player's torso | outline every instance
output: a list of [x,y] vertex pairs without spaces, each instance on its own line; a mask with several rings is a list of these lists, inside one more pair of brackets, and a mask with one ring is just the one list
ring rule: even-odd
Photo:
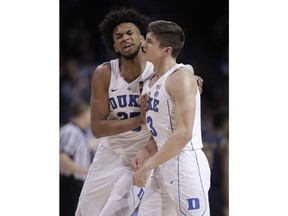
[[[118,59],[114,59],[116,60],[111,60],[111,78],[109,88],[108,90],[110,111],[108,119],[113,120],[122,120],[140,115],[140,109],[138,100],[140,95],[140,91],[139,82],[151,75],[153,71],[153,65],[148,61],[144,71],[139,77],[130,83],[127,83],[122,76],[119,68]],[[106,137],[104,145],[120,153],[129,154],[133,154],[146,144],[148,139],[150,135],[145,125],[141,126],[126,132]]]
[[[147,126],[151,133],[157,143],[158,148],[161,148],[166,142],[171,135],[176,131],[175,112],[175,103],[174,101],[167,92],[165,86],[166,81],[170,74],[179,68],[183,66],[183,64],[177,64],[167,72],[158,80],[151,86],[149,87],[150,80],[147,80],[144,84],[143,89],[143,93],[149,93],[149,100],[148,109],[146,114],[146,118]],[[197,149],[202,148],[201,132],[200,127],[200,106],[197,106],[195,122],[194,121],[193,137],[192,139],[193,145],[187,144],[183,150],[193,150]],[[201,102],[199,100],[198,104]]]

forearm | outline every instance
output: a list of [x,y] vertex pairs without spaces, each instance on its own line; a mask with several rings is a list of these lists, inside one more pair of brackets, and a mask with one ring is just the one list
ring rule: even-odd
[[157,153],[158,149],[155,141],[153,138],[154,137],[151,137],[146,145],[140,150],[144,160],[146,160],[150,158]]
[[[134,117],[122,120],[99,120],[92,122],[92,129],[93,133],[96,138],[99,138],[111,135],[113,135],[126,132],[137,128],[141,126],[142,122],[140,117],[139,116],[135,116],[137,117]],[[139,129],[136,130],[140,130],[140,127]]]
[[146,163],[143,165],[147,168],[152,170],[153,169],[164,163],[177,155],[184,147],[190,139],[180,133],[175,132],[175,133],[171,135],[171,136],[162,148],[159,150],[148,160],[147,159]]
[[136,155],[132,160],[131,162],[131,166],[132,170],[136,172],[139,168],[141,168],[143,164],[144,164],[146,160],[153,156],[157,151],[158,150],[156,144],[155,140],[151,137],[148,142]]
[[147,144],[144,148],[147,153],[147,158],[145,159],[147,159],[153,156],[158,150],[155,140],[154,141],[153,137],[151,137],[148,142]]

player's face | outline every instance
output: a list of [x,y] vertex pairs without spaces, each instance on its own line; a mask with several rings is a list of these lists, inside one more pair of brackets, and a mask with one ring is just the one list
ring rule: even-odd
[[132,23],[121,23],[115,28],[113,33],[114,45],[114,49],[117,54],[124,58],[128,59],[132,59],[137,56],[141,47],[141,43],[143,40],[143,36],[141,36],[140,30]]
[[161,48],[160,46],[160,42],[157,40],[156,35],[151,32],[148,32],[146,36],[146,41],[143,43],[142,48],[143,46],[143,51],[145,54],[146,59],[154,64],[156,64],[161,58],[162,60],[163,52],[165,48]]

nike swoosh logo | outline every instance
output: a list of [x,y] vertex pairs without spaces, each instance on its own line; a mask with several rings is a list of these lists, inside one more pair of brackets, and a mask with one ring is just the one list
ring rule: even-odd
[[112,92],[114,92],[118,90],[119,89],[111,89]]
[[171,184],[175,181],[173,180],[169,183]]

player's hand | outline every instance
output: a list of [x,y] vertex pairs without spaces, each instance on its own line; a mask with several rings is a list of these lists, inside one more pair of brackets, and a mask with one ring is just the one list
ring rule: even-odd
[[205,81],[199,76],[195,75],[195,76],[198,86],[200,94],[202,94],[203,82]]
[[147,183],[147,181],[150,175],[151,172],[152,171],[144,166],[141,167],[141,168],[136,171],[133,177],[133,185],[140,187],[145,187]]
[[132,160],[130,164],[131,164],[131,169],[135,172],[140,168],[141,168],[145,161],[149,156],[149,154],[145,148],[144,148],[140,150]]
[[140,112],[141,110],[140,116],[141,122],[142,124],[146,124],[146,112],[148,108],[148,105],[149,97],[146,93],[142,95],[140,103]]

